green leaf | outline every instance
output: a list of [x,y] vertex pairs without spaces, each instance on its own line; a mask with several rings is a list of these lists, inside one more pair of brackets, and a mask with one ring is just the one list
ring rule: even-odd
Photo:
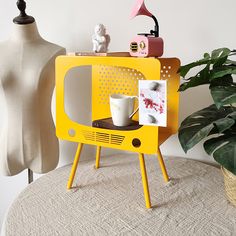
[[199,72],[196,76],[192,77],[191,76],[188,80],[188,82],[186,82],[180,85],[179,90],[179,91],[183,91],[189,88],[194,87],[205,84],[209,84],[210,82],[209,77],[210,79],[209,65],[206,66],[206,67]]
[[232,66],[224,66],[214,69],[211,71],[210,80],[215,80],[213,79],[221,78],[227,75],[236,74],[236,67]]
[[208,64],[210,60],[211,59],[205,58],[204,59],[188,64],[180,67],[178,71],[180,74],[180,76],[185,77],[188,72],[193,68],[197,66],[204,65],[204,64]]
[[227,48],[220,48],[213,51],[212,50],[211,57],[208,53],[204,53],[204,58],[195,62],[190,63],[186,65],[180,67],[178,71],[180,74],[180,76],[185,77],[189,71],[193,68],[197,66],[202,66],[200,65],[208,64],[208,65],[212,64],[216,67],[217,67],[223,64],[227,59],[231,52],[231,50]]
[[[179,91],[183,91],[189,88],[205,84],[210,84],[209,88],[215,104],[194,113],[185,119],[181,124],[178,135],[181,145],[185,152],[186,152],[202,140],[205,139],[204,147],[209,156],[211,153],[217,162],[236,175],[236,106],[235,108],[236,100],[236,84],[233,79],[233,77],[236,73],[236,61],[231,59],[236,54],[236,50],[231,51],[227,48],[220,48],[213,51],[211,54],[205,53],[203,59],[188,64],[180,67],[179,72],[182,77],[185,77],[190,70],[195,67],[206,65],[204,69],[200,69],[196,75],[185,79],[186,81],[180,86]],[[215,137],[216,133],[220,136]]]
[[220,58],[215,62],[213,64],[213,68],[217,68],[220,67],[225,63],[226,63],[228,57],[227,56],[225,57]]
[[218,86],[234,86],[233,77],[230,75],[225,75],[224,77],[213,80],[210,81],[210,87],[209,87],[211,90],[211,87]]
[[219,108],[225,105],[236,103],[236,86],[232,85],[228,85],[222,86],[224,85],[221,85],[217,86],[210,86],[211,94],[215,104],[216,104],[217,108]]
[[236,61],[235,61],[228,59],[227,61],[226,59],[226,64],[232,65],[236,65]]
[[193,147],[203,139],[212,134],[224,132],[235,124],[235,120],[226,116],[236,111],[236,108],[226,107],[222,108],[218,110],[214,103],[213,105],[210,106],[194,113],[186,118],[181,124],[178,135],[180,143],[184,151],[186,152]]
[[213,68],[217,68],[222,66],[226,61],[231,52],[231,50],[227,48],[219,48],[221,49],[217,49],[212,52],[211,59],[211,63],[213,64]]
[[[199,125],[195,124],[197,125],[194,125],[186,127],[180,127],[180,129],[178,135],[179,140],[182,147],[186,154],[187,152],[187,151],[193,147],[203,139],[208,136],[211,131],[214,128],[213,124],[207,125],[209,126],[202,127],[199,130]],[[184,128],[184,133],[183,131]]]
[[229,117],[235,120],[236,120],[236,111],[234,112],[233,112],[227,115],[227,117]]
[[206,152],[210,155],[213,153],[213,158],[220,164],[225,168],[231,172],[236,175],[236,134],[233,134],[229,135],[222,135],[218,137],[212,138],[208,140],[204,143],[204,148]]
[[218,48],[220,49],[216,49],[212,51],[211,56],[212,59],[223,58],[228,56],[231,52],[231,50],[227,48]]
[[210,59],[210,54],[208,53],[204,53],[204,58],[206,59]]
[[194,87],[205,84],[209,84],[210,82],[211,81],[207,80],[203,77],[191,77],[189,81],[182,84],[180,86],[178,91],[182,91],[180,92],[184,91],[189,88]]
[[227,116],[227,117],[219,119],[214,122],[214,124],[217,128],[219,133],[222,133],[227,130],[235,124],[235,120]]

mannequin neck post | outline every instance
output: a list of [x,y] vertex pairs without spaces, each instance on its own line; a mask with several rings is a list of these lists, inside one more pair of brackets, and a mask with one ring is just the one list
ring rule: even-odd
[[36,23],[35,22],[31,24],[22,25],[18,24],[14,24],[12,33],[11,38],[12,41],[16,41],[20,43],[21,42],[30,41],[34,41],[41,38],[41,37],[38,31]]

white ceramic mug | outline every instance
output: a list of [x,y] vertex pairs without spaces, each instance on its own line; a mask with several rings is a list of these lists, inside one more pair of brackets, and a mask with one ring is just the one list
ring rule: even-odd
[[139,108],[136,108],[135,112],[134,109],[134,102],[135,98],[139,99],[138,98],[137,96],[129,96],[118,94],[114,94],[110,95],[110,108],[113,124],[116,126],[127,126],[131,123],[131,119],[136,112],[137,112]]

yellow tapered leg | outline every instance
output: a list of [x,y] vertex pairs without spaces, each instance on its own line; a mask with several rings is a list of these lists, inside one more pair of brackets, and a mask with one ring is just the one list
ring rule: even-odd
[[69,179],[67,185],[67,189],[71,189],[71,188],[74,178],[78,164],[80,157],[80,155],[83,145],[82,143],[79,143],[77,149],[74,159],[74,160],[71,170]]
[[158,159],[162,172],[165,182],[169,182],[169,177],[166,169],[162,155],[159,146],[158,148],[157,155]]
[[98,169],[99,167],[100,161],[101,147],[102,146],[97,146],[96,157],[96,161],[95,168]]
[[141,153],[139,153],[140,168],[142,177],[143,188],[144,190],[144,195],[146,204],[146,208],[151,208],[150,196],[149,191],[147,176],[145,164],[144,155]]

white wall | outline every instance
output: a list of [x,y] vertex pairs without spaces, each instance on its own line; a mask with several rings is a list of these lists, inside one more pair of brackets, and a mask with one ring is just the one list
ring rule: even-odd
[[[110,51],[127,51],[129,48],[129,40],[139,32],[149,31],[153,26],[152,20],[144,16],[140,16],[132,20],[128,20],[131,9],[134,4],[135,0],[98,0],[100,1],[90,0],[83,1],[73,0],[68,1],[62,0],[36,0],[28,2],[27,12],[35,17],[41,35],[46,39],[66,47],[68,51],[88,51],[92,49],[91,38],[95,24],[102,22],[107,28],[107,30],[111,37]],[[199,58],[205,52],[220,47],[224,47],[235,48],[236,38],[235,24],[236,16],[235,18],[236,0],[197,0],[181,0],[177,1],[169,0],[146,0],[146,6],[158,18],[160,26],[160,34],[165,40],[165,57],[179,57],[183,64]],[[27,185],[27,173],[25,171],[14,177],[0,177],[0,226],[7,208],[16,196]],[[180,120],[195,111],[211,103],[211,98],[206,87],[201,87],[187,91],[181,95],[180,110]],[[15,6],[15,1],[0,0],[0,41],[7,39],[11,33],[12,19],[19,14]],[[181,156],[208,161],[211,160],[204,152],[200,144],[186,155],[182,151],[176,137],[173,137],[163,145],[162,150],[165,155],[172,155]],[[61,142],[61,149],[60,166],[72,161],[72,157],[75,150],[75,144]],[[93,153],[92,148],[87,148],[87,152],[91,157]]]

